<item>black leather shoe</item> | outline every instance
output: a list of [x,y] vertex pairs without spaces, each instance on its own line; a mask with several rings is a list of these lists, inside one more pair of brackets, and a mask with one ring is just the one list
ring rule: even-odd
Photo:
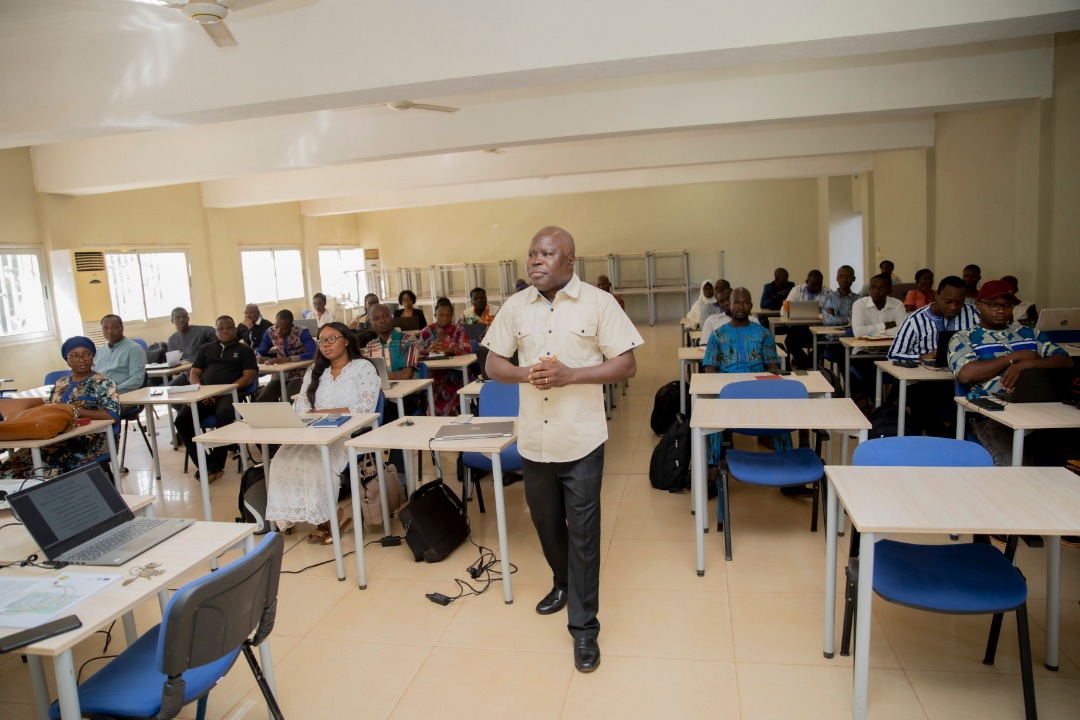
[[558,587],[554,587],[536,606],[536,613],[543,615],[547,615],[555,613],[562,609],[566,606],[568,599],[567,589]]
[[600,650],[596,639],[588,638],[579,638],[574,640],[574,656],[575,666],[578,671],[585,673],[592,672],[599,666],[601,657]]

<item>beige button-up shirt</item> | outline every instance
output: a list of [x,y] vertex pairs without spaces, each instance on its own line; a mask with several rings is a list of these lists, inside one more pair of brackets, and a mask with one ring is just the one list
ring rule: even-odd
[[[543,357],[554,356],[568,367],[591,367],[642,345],[643,339],[612,295],[582,281],[575,274],[550,305],[533,286],[508,298],[481,343],[495,353],[508,358],[517,351],[521,368],[533,365]],[[526,382],[519,385],[518,450],[523,457],[536,462],[566,462],[580,459],[601,445],[608,438],[602,386],[598,384],[577,384],[541,391]]]

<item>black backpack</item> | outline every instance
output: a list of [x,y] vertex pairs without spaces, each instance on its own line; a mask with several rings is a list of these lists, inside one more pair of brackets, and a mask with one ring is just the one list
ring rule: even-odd
[[470,530],[465,510],[459,498],[439,479],[419,487],[398,511],[398,517],[405,529],[405,539],[417,562],[423,560],[429,563],[439,562],[469,537]]
[[[895,437],[898,433],[898,406],[892,404],[875,407],[866,418],[871,422],[871,428],[868,435],[868,439],[875,439],[885,437]],[[909,414],[905,420],[905,436],[915,436],[922,435],[922,429],[915,419]]]
[[241,479],[238,497],[238,508],[240,515],[236,522],[254,523],[258,526],[254,534],[259,535],[268,531],[270,525],[265,518],[267,499],[264,468],[263,464],[255,464],[247,469],[243,474]]
[[[677,412],[673,421],[655,448],[651,457],[649,475],[651,484],[654,488],[674,492],[681,492],[690,488],[691,431],[687,417]],[[677,381],[675,390],[679,390]]]
[[146,352],[146,364],[157,364],[164,363],[166,359],[167,344],[160,342],[156,342],[148,345]]
[[680,411],[680,401],[679,396],[680,382],[676,380],[661,386],[655,394],[654,406],[650,420],[650,426],[656,435],[664,435],[675,420]]

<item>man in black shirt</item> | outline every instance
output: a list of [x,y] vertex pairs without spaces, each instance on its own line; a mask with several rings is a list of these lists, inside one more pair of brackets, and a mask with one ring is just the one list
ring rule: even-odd
[[[254,384],[258,374],[258,367],[254,351],[238,341],[235,322],[228,316],[220,316],[216,322],[216,342],[208,343],[199,349],[190,372],[190,383],[211,385],[233,383],[243,390]],[[204,418],[212,414],[216,417],[217,428],[233,423],[235,417],[231,394],[203,400],[199,407],[199,418]],[[175,423],[176,430],[182,438],[189,456],[193,462],[198,463],[197,447],[192,438],[201,432],[195,429],[190,406],[184,405],[178,414]],[[222,475],[227,452],[225,447],[214,447],[207,456],[208,482],[213,482]]]
[[272,323],[261,316],[260,310],[256,304],[250,303],[245,307],[243,320],[237,327],[237,335],[239,340],[252,348],[258,347],[265,331],[271,327]]

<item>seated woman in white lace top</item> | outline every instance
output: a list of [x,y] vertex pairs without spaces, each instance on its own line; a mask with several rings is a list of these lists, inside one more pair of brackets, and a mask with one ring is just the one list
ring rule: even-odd
[[[293,405],[298,413],[328,413],[361,414],[375,411],[381,387],[380,379],[372,363],[364,358],[352,333],[341,322],[331,322],[320,328],[317,343],[319,351],[304,377],[300,393]],[[319,446],[301,445],[283,445],[271,461],[267,481],[267,518],[276,522],[282,530],[298,522],[306,522],[318,525],[308,538],[310,542],[332,543],[327,523],[331,512],[323,483],[322,455]],[[331,472],[339,476],[348,464],[344,439],[330,445]],[[347,527],[347,520],[340,529]]]

